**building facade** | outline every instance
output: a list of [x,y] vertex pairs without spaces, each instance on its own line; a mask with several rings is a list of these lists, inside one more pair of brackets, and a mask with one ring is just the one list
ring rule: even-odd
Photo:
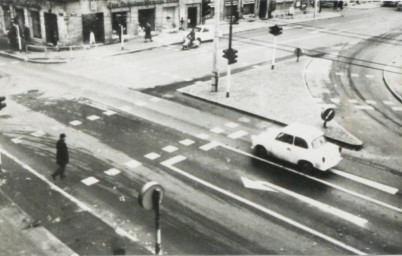
[[[38,43],[46,43],[64,45],[76,45],[88,42],[91,31],[93,32],[97,43],[112,43],[118,41],[123,33],[128,37],[140,34],[145,24],[149,23],[154,31],[180,27],[183,22],[184,27],[192,27],[201,23],[201,0],[0,0],[0,29],[4,34],[9,31],[13,23],[18,25],[24,36]],[[221,8],[221,20],[227,18],[231,13],[237,11],[240,15],[254,15],[261,18],[267,18],[268,11],[277,8],[287,8],[291,5],[297,6],[297,2],[307,0],[220,0]],[[210,7],[214,7],[213,0]]]

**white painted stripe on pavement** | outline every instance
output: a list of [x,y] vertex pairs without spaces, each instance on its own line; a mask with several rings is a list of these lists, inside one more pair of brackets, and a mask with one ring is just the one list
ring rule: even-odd
[[73,120],[75,121],[71,121],[70,124],[74,126],[77,126],[82,124],[82,122],[77,120]]
[[150,153],[145,155],[144,157],[145,157],[151,160],[154,160],[160,157],[160,155],[154,152],[152,152]]
[[11,139],[12,142],[16,144],[18,144],[22,142],[22,140],[21,142],[22,137],[19,137]]
[[130,168],[135,168],[142,165],[141,164],[141,163],[133,159],[134,160],[131,160],[125,163],[126,166]]
[[368,104],[376,105],[378,103],[374,100],[366,100],[364,101]]
[[333,169],[331,169],[330,172],[334,173],[341,176],[352,180],[363,184],[374,188],[385,192],[390,194],[394,194],[394,195],[400,190],[393,187],[386,185],[373,181],[367,179],[348,173],[339,170]]
[[372,198],[366,196],[350,190],[315,177],[302,173],[290,168],[267,160],[256,156],[254,155],[226,145],[222,144],[220,144],[220,146],[232,151],[261,161],[287,170],[291,172],[305,177],[323,184],[333,188],[337,189],[346,193],[365,200],[373,203],[387,208],[397,212],[402,213],[402,209]]
[[208,151],[220,145],[219,144],[219,143],[215,141],[213,141],[211,142],[206,144],[202,146],[200,146],[200,150],[201,149],[205,151]]
[[197,182],[209,188],[219,192],[231,198],[250,206],[282,221],[300,229],[311,234],[321,238],[327,241],[356,254],[361,255],[367,255],[363,252],[346,244],[313,229],[293,220],[274,211],[253,202],[237,195],[229,191],[223,189],[188,173],[178,168],[173,166],[176,163],[187,159],[183,156],[178,156],[168,160],[161,163],[161,164],[175,172],[179,174]]
[[33,133],[30,134],[35,137],[40,137],[46,134],[45,132],[41,131],[37,131]]
[[394,102],[388,101],[384,101],[382,102],[386,105],[394,105]]
[[104,173],[110,176],[114,176],[121,173],[121,171],[115,168],[112,168],[106,171],[104,171]]
[[366,74],[366,76],[365,74],[366,78],[373,79],[374,77],[374,75]]
[[200,133],[202,134],[198,134],[195,136],[201,139],[204,139],[205,140],[209,138],[210,136],[206,134]]
[[88,116],[87,119],[91,121],[96,121],[94,120],[100,119],[100,117],[96,115],[90,115],[92,116]]
[[390,107],[395,111],[402,111],[402,107]]
[[169,153],[171,153],[177,151],[178,149],[177,147],[170,145],[167,146],[161,149]]
[[181,140],[179,143],[184,145],[187,146],[191,145],[195,143],[194,141],[189,139],[184,139],[186,140]]
[[238,124],[233,122],[228,122],[230,123],[227,123],[224,125],[230,128],[235,128],[239,126]]
[[375,109],[371,106],[367,105],[357,105],[355,106],[357,109],[364,110],[373,110]]
[[[47,178],[18,159],[5,150],[0,148],[0,152],[8,157],[14,161],[28,171],[40,179],[44,182],[49,185],[52,190],[56,191],[74,203],[83,210],[88,212],[106,224],[111,227],[119,234],[126,237],[132,241],[137,243],[141,241],[136,237],[132,235],[127,231],[119,227],[115,224],[115,220],[110,221],[105,218],[100,214],[99,214],[93,209],[86,204],[75,197],[69,194],[62,189],[51,182]],[[154,247],[145,243],[141,243],[149,252],[154,253]]]
[[90,186],[99,182],[100,181],[96,178],[92,176],[89,177],[82,180],[80,181],[83,183],[88,186]]
[[336,72],[335,74],[339,76],[343,76],[345,74],[341,72]]
[[228,135],[227,137],[234,139],[237,139],[242,137],[248,134],[248,132],[242,130],[238,130],[240,131],[237,131]]
[[352,72],[351,77],[359,77],[359,74],[353,73]]
[[111,110],[109,110],[102,113],[105,115],[110,116],[115,114],[117,113]]
[[225,130],[219,127],[215,127],[211,129],[210,130],[210,131],[218,134],[223,133]]

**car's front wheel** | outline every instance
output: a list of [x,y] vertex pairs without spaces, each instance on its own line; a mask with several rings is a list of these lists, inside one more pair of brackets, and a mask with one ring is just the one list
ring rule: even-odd
[[262,146],[261,145],[257,145],[254,149],[254,154],[257,156],[262,158],[267,157],[267,153],[266,149]]

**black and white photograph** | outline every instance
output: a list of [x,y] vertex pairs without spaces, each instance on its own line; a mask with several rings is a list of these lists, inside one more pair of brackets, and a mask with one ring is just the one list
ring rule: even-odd
[[402,255],[402,1],[362,0],[0,0],[0,256],[163,255]]

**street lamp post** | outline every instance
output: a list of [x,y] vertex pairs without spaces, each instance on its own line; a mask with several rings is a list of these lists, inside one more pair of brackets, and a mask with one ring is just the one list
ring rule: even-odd
[[13,25],[16,29],[18,44],[20,53],[22,50],[22,48],[21,39],[19,25],[17,24],[13,24]]
[[119,24],[120,28],[121,45],[121,50],[124,50],[124,37],[123,39],[124,31],[124,26],[121,24]]
[[218,66],[218,61],[219,41],[219,32],[220,12],[220,0],[215,0],[214,7],[214,51],[213,58],[212,79],[212,88],[211,88],[213,92],[217,92],[218,90],[219,77]]

